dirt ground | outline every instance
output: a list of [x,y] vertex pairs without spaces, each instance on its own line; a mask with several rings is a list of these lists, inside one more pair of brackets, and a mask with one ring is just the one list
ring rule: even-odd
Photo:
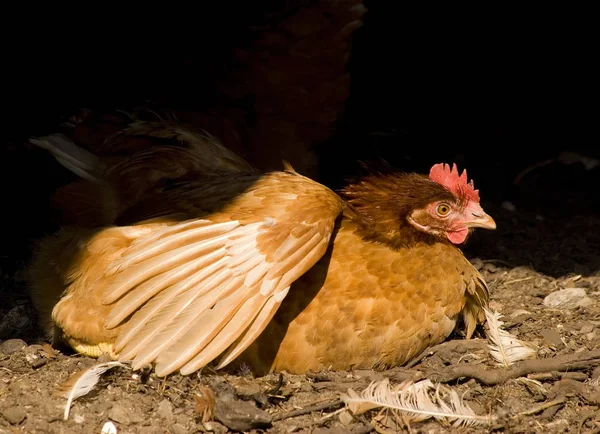
[[[250,372],[241,372],[237,375],[216,375],[208,370],[188,377],[173,375],[163,380],[146,373],[133,373],[128,368],[117,367],[105,373],[93,391],[73,401],[68,420],[62,420],[66,398],[53,395],[60,385],[73,373],[95,364],[97,360],[70,354],[56,353],[43,340],[33,322],[34,314],[28,300],[22,270],[1,270],[0,316],[0,433],[100,433],[105,423],[111,420],[119,433],[181,433],[238,431],[276,433],[306,432],[321,433],[411,432],[427,433],[454,431],[449,425],[435,420],[407,424],[378,408],[352,418],[338,399],[349,387],[360,393],[372,381],[388,378],[393,385],[407,379],[427,378],[445,382],[459,393],[476,414],[494,416],[492,423],[464,428],[464,432],[508,432],[585,433],[600,432],[600,269],[600,216],[594,206],[573,207],[567,200],[550,209],[543,207],[562,193],[554,190],[538,194],[523,188],[511,203],[484,203],[484,207],[498,221],[496,232],[478,232],[465,247],[465,253],[482,272],[489,283],[493,308],[504,314],[505,330],[537,347],[537,360],[517,363],[518,368],[496,368],[485,344],[485,329],[467,345],[460,335],[452,336],[448,343],[436,348],[412,366],[383,371],[321,372],[303,376],[273,374],[262,378],[253,378]],[[218,399],[211,420],[202,423],[207,390],[206,385]],[[566,288],[581,288],[570,292],[574,298],[549,306],[547,295]],[[599,168],[584,173],[597,179]],[[459,375],[457,368],[468,368]]]

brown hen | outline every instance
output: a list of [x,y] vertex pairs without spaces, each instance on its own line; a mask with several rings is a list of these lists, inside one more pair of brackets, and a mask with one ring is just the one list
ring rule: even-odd
[[[144,150],[113,163],[100,160],[58,137],[43,138],[37,143],[50,149],[61,162],[91,179],[78,184],[86,193],[77,205],[104,217],[91,224],[85,211],[79,226],[76,211],[70,224],[42,241],[31,269],[32,295],[43,323],[54,341],[64,341],[81,353],[94,356],[106,351],[119,360],[131,360],[135,369],[152,362],[161,377],[177,370],[187,375],[216,360],[218,368],[246,363],[257,373],[285,370],[296,373],[322,369],[382,368],[405,363],[426,348],[446,339],[462,318],[470,338],[489,298],[484,280],[458,249],[475,227],[495,229],[495,221],[481,209],[478,192],[456,168],[436,163],[428,176],[409,173],[373,175],[346,187],[339,195],[324,186],[291,170],[258,173],[217,142],[196,136],[195,147],[175,145]],[[160,157],[170,153],[185,155],[179,172],[175,163],[165,178]],[[201,155],[216,155],[213,172],[207,169]],[[140,192],[130,188],[141,178],[152,181]],[[146,171],[148,160],[157,166]]]

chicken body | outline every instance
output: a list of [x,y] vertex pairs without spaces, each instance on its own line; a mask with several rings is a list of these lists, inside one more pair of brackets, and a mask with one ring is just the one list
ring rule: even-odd
[[[370,183],[347,189],[342,197],[320,184],[293,172],[233,173],[197,179],[197,172],[156,188],[121,208],[113,226],[90,228],[67,226],[43,241],[31,269],[32,295],[43,323],[55,340],[63,340],[81,353],[97,356],[106,351],[119,360],[133,360],[134,369],[155,362],[158,376],[177,371],[187,375],[221,356],[218,367],[247,363],[258,373],[283,370],[298,373],[311,369],[381,368],[405,363],[430,345],[446,340],[462,315],[470,337],[488,300],[485,282],[456,246],[447,239],[414,228],[430,224],[419,212],[433,200],[455,201],[453,192],[422,175],[395,176],[380,185]],[[477,217],[490,227],[488,215]]]
[[[456,248],[446,244],[429,245],[422,241],[401,250],[394,250],[383,244],[367,241],[360,235],[360,227],[349,217],[345,216],[330,250],[314,267],[293,284],[282,308],[256,342],[238,360],[248,365],[256,372],[285,371],[292,373],[303,373],[310,370],[380,369],[404,364],[430,346],[444,341],[452,332],[463,311],[477,310],[486,302],[485,287],[477,272]],[[468,288],[480,292],[481,300],[477,302],[470,298]]]

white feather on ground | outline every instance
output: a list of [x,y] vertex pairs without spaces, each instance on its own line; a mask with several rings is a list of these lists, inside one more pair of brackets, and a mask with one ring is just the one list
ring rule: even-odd
[[342,400],[354,415],[358,415],[375,408],[384,407],[391,409],[394,414],[401,413],[407,417],[410,422],[420,422],[430,418],[445,419],[452,422],[455,427],[462,426],[470,426],[478,424],[489,424],[493,418],[489,416],[478,415],[466,404],[462,400],[455,391],[444,385],[435,385],[429,380],[423,380],[416,383],[406,382],[394,387],[389,386],[389,382],[387,378],[379,382],[373,382],[359,394],[352,389],[348,389],[348,393],[340,395]]
[[68,419],[69,414],[72,401],[90,392],[98,382],[102,374],[115,367],[127,367],[127,365],[119,362],[107,362],[94,365],[84,370],[72,374],[66,382],[62,384],[59,390],[59,395],[66,397],[67,401],[64,412],[64,420]]
[[517,361],[534,358],[537,356],[537,351],[502,328],[504,322],[500,320],[502,314],[498,312],[493,312],[488,309],[484,309],[486,317],[487,329],[488,329],[487,336],[489,343],[490,354],[496,361],[498,365],[505,366],[509,366]]

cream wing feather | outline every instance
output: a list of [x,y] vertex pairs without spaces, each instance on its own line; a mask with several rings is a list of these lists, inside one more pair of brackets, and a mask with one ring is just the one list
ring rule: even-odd
[[[107,283],[103,302],[113,306],[105,324],[108,329],[122,326],[114,347],[122,361],[132,360],[134,370],[148,363],[155,362],[157,375],[163,376],[178,370],[185,375],[196,371],[223,354],[218,367],[223,367],[232,361],[258,337],[281,305],[292,283],[313,266],[326,251],[338,217],[342,211],[342,200],[327,188],[295,173],[276,172],[256,177],[255,183],[217,212],[169,224],[137,238],[107,271]],[[199,186],[176,194],[178,203],[183,203],[186,191],[195,203],[202,203],[202,192],[208,192],[213,200],[218,186]],[[226,186],[226,180],[216,181]]]

